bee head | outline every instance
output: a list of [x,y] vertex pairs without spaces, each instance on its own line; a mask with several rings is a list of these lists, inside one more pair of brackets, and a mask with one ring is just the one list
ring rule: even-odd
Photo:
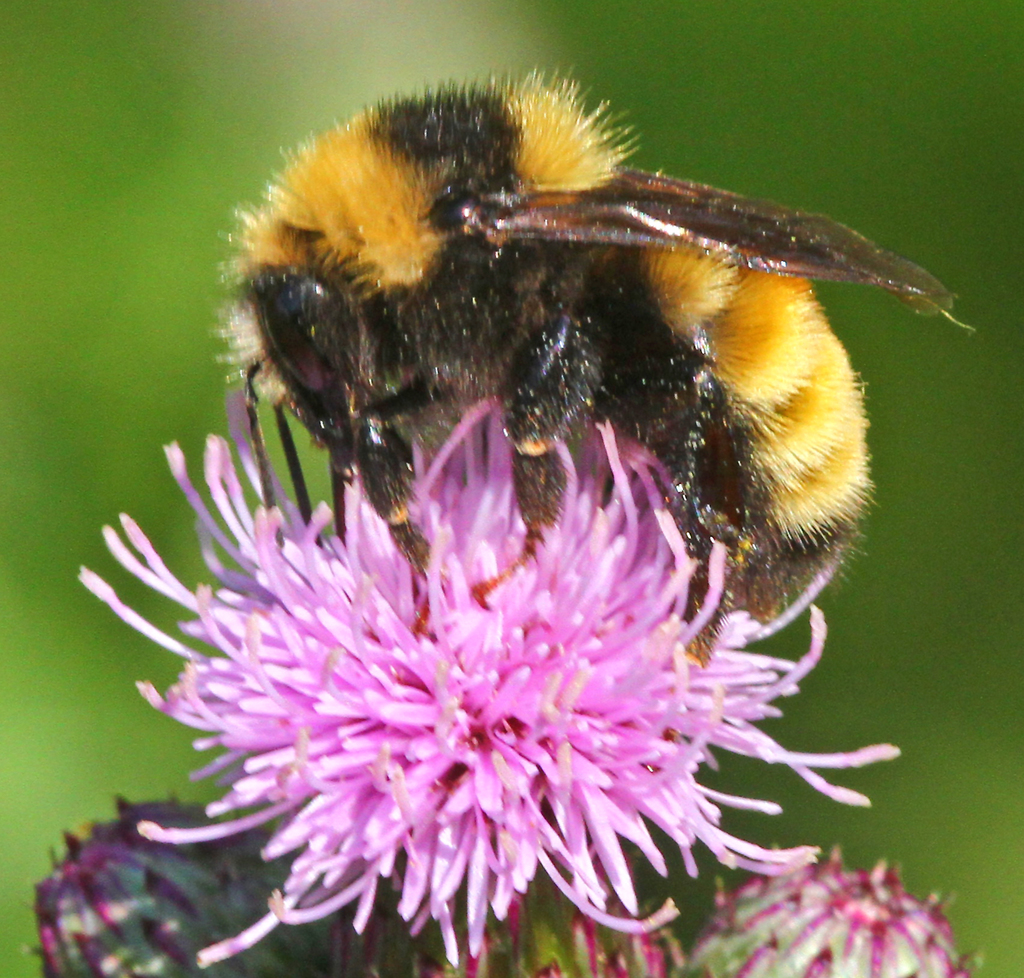
[[244,302],[259,337],[261,369],[271,372],[287,392],[296,410],[314,431],[342,422],[349,415],[359,366],[355,361],[361,346],[351,338],[359,333],[360,313],[352,292],[321,276],[298,267],[260,271],[248,281]]

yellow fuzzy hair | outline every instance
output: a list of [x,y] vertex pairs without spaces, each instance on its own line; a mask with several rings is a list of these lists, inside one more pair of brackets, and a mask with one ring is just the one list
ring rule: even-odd
[[316,258],[327,263],[348,264],[370,289],[412,284],[420,279],[440,245],[440,238],[426,220],[435,189],[416,165],[393,154],[382,142],[369,136],[375,115],[368,111],[341,127],[326,133],[299,152],[270,194],[269,207],[243,218],[242,244],[246,262],[254,267],[298,264],[291,228],[319,233]]
[[660,311],[673,331],[685,339],[692,339],[697,328],[721,315],[732,301],[740,279],[740,270],[719,258],[690,248],[681,247],[673,249],[648,249],[643,257],[647,276],[659,301]]
[[507,97],[510,114],[519,132],[516,170],[527,189],[551,191],[570,191],[587,189],[607,183],[628,151],[618,140],[619,134],[605,125],[603,107],[589,114],[580,105],[577,85],[567,80],[548,85],[535,73],[522,82],[509,87]]
[[720,377],[753,430],[753,462],[771,487],[772,515],[784,533],[807,536],[856,517],[870,493],[866,439],[867,423],[860,386],[843,347],[832,333],[807,281],[743,269],[732,302],[709,333]]
[[807,281],[730,266],[718,257],[687,248],[649,252],[645,257],[647,272],[667,322],[679,335],[692,339],[700,328],[708,338],[716,372],[735,410],[750,425],[752,463],[769,485],[772,517],[785,534],[811,536],[856,516],[870,492],[865,434],[867,426],[859,383],[843,348],[830,329]]

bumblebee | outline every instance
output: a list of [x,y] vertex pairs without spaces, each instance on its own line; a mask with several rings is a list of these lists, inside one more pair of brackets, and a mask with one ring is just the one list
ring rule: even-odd
[[237,268],[243,294],[230,324],[236,353],[248,376],[250,396],[273,402],[297,486],[302,484],[284,415],[292,411],[330,456],[338,532],[344,534],[343,488],[358,470],[367,499],[389,525],[401,553],[418,569],[427,563],[429,544],[408,514],[413,479],[410,440],[486,397],[501,403],[513,454],[514,486],[531,547],[558,517],[566,478],[554,447],[596,420],[650,449],[668,472],[665,497],[692,554],[704,562],[716,540],[727,544],[730,568],[722,612],[741,607],[765,622],[849,547],[870,490],[861,384],[819,307],[808,278],[868,283],[925,308],[948,309],[952,296],[926,271],[827,218],[624,166],[624,145],[600,114],[584,112],[570,83],[548,85],[533,76],[523,82],[450,87],[381,104],[312,142],[294,156],[261,209],[244,215]]

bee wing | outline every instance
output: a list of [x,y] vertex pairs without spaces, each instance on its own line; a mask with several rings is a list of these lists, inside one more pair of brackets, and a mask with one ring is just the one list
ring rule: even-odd
[[806,213],[699,184],[624,168],[607,184],[586,190],[494,195],[483,200],[466,226],[481,231],[494,241],[523,238],[628,246],[688,244],[757,270],[792,276],[869,284],[886,289],[924,312],[951,309],[953,296],[936,278],[909,260],[880,247],[854,231],[822,215]]

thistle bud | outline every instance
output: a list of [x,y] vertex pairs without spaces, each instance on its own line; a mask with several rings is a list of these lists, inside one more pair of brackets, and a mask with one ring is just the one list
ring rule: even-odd
[[[65,835],[67,851],[49,876],[37,884],[35,905],[45,978],[134,978],[139,975],[158,975],[162,978],[195,978],[201,973],[196,961],[197,951],[220,936],[228,935],[266,907],[267,895],[286,876],[286,866],[264,862],[259,853],[269,834],[256,828],[217,842],[176,846],[144,840],[135,828],[140,821],[153,820],[184,827],[206,823],[203,810],[170,802],[133,805],[119,800],[116,821],[92,825],[85,832]],[[209,978],[270,978],[281,974],[314,976],[327,973],[328,923],[309,928],[283,928],[243,962],[226,963],[205,974]]]
[[733,892],[718,894],[716,913],[697,944],[686,974],[691,978],[965,978],[972,976],[972,963],[955,952],[952,932],[941,900],[935,895],[921,901],[905,891],[897,870],[881,862],[872,870],[845,870],[837,850],[827,861],[778,877],[755,876]]

